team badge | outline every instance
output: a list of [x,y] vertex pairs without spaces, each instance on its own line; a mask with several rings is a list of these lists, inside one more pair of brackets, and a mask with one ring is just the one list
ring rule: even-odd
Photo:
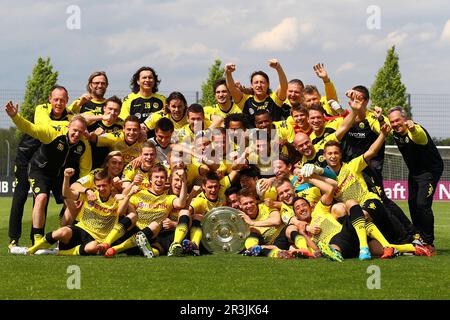
[[156,109],[160,108],[159,107],[159,104],[156,102],[153,103],[153,108]]
[[76,152],[80,154],[81,153],[82,153],[83,148],[80,144],[77,148]]
[[405,137],[405,143],[409,143],[409,137]]
[[318,159],[319,162],[324,162],[325,160],[324,156],[322,155],[320,155]]
[[34,193],[36,194],[40,192],[40,188],[39,187],[35,187],[37,188],[34,188]]
[[57,150],[62,151],[64,150],[64,144],[60,143],[59,143],[57,147]]
[[141,114],[140,113],[136,113],[135,116],[140,119],[141,118]]
[[362,121],[360,124],[359,122],[359,127],[362,129],[366,128],[365,127],[364,123]]

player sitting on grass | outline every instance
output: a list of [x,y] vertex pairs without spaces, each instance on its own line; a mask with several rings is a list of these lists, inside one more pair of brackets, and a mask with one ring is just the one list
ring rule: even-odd
[[313,228],[312,230],[313,236],[312,240],[317,243],[323,255],[334,261],[343,261],[344,258],[355,258],[358,256],[360,260],[367,260],[371,259],[371,253],[369,250],[368,237],[372,238],[378,241],[384,247],[381,251],[371,244],[373,254],[380,255],[382,259],[394,258],[396,249],[399,252],[412,252],[418,255],[428,255],[422,246],[413,246],[412,244],[398,245],[390,244],[374,224],[370,221],[366,221],[362,208],[354,199],[347,200],[345,204],[339,203],[332,206],[333,195],[336,189],[336,181],[331,179],[315,175],[303,179],[319,187],[324,193],[320,201],[316,206],[313,211],[306,200],[302,198],[298,198],[294,200],[294,209],[298,219],[309,223]]
[[[135,186],[131,188],[130,192],[125,196],[124,201],[128,204],[118,209],[121,214],[128,210],[128,215],[137,216],[136,228],[131,229],[131,236],[121,243],[106,250],[105,256],[111,257],[118,253],[134,247],[138,246],[146,258],[151,258],[160,254],[159,250],[151,246],[157,236],[161,230],[163,221],[167,218],[173,210],[184,208],[186,204],[187,194],[185,176],[181,173],[182,185],[180,195],[168,195],[165,191],[165,186],[167,178],[167,172],[163,165],[158,164],[150,169],[149,176],[150,188],[141,190]],[[183,240],[188,228],[181,228],[187,223],[183,223],[179,220],[178,226],[175,230],[175,237],[178,238],[177,232],[182,233],[179,237]],[[121,237],[125,233],[120,233],[115,236],[108,237],[108,242],[102,245],[105,249],[115,241]]]
[[250,227],[250,234],[245,241],[245,250],[243,255],[248,256],[264,256],[276,258],[285,258],[289,259],[294,257],[293,253],[288,251],[289,247],[289,242],[285,235],[285,228],[281,221],[280,212],[274,208],[270,208],[263,203],[258,204],[256,195],[250,190],[245,188],[239,191],[239,195],[240,207],[243,212],[241,216]]
[[118,204],[112,192],[112,178],[108,175],[107,171],[101,171],[95,174],[94,178],[97,200],[93,201],[88,201],[86,193],[73,192],[70,188],[70,178],[76,171],[72,168],[68,168],[64,170],[63,195],[67,199],[83,201],[83,205],[78,216],[79,222],[74,225],[65,226],[47,234],[27,250],[27,254],[33,254],[40,249],[47,249],[51,247],[59,240],[59,255],[95,255],[99,252],[97,245],[103,241],[118,221]]

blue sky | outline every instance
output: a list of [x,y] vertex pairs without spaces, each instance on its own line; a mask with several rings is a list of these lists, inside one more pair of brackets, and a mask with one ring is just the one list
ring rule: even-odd
[[[177,91],[186,92],[199,90],[211,64],[218,58],[224,63],[233,62],[237,64],[236,78],[247,84],[250,73],[256,70],[266,71],[271,78],[272,87],[279,85],[275,72],[269,68],[266,61],[271,58],[278,58],[289,78],[300,78],[306,83],[321,85],[311,68],[315,63],[323,61],[335,83],[339,96],[356,83],[371,87],[377,71],[382,65],[388,48],[395,44],[399,54],[402,77],[409,93],[450,93],[450,2],[446,1],[296,1],[290,0],[268,1],[221,1],[175,0],[170,1],[0,1],[2,16],[0,20],[0,32],[2,43],[0,50],[0,62],[1,66],[0,89],[22,90],[38,57],[51,57],[54,68],[59,71],[59,82],[71,91],[84,89],[89,73],[98,70],[106,70],[110,80],[110,89],[128,91],[130,77],[140,66],[147,65],[154,67],[162,80],[159,90],[164,92]],[[73,11],[67,13],[67,9],[75,4],[80,11],[80,29],[69,29],[66,24],[73,21]]]

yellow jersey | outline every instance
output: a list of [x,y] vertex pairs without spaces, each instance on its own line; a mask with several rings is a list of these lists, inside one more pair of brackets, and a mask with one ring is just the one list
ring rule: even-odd
[[[276,238],[284,228],[284,224],[281,224],[277,226],[261,227],[251,227],[258,230],[263,238],[265,244],[273,244]],[[262,221],[267,220],[272,212],[277,211],[277,209],[271,208],[266,206],[263,202],[258,205],[258,212],[257,217],[253,221]]]
[[141,152],[141,146],[142,144],[138,141],[130,145],[125,141],[123,130],[122,132],[117,131],[115,132],[107,133],[101,134],[103,135],[98,136],[97,145],[99,147],[109,147],[110,150],[113,151],[117,150],[122,152],[124,164],[126,165],[134,159],[138,157]]
[[332,238],[342,230],[342,225],[335,219],[331,213],[331,205],[329,206],[324,205],[321,201],[319,201],[313,211],[311,215],[311,220],[310,225],[319,227],[322,231],[317,235],[315,235],[311,238],[313,242],[317,244],[320,241],[327,243],[329,243]]
[[138,220],[136,225],[141,229],[147,227],[151,222],[155,222],[162,223],[162,221],[169,217],[170,213],[174,211],[173,206],[173,201],[178,197],[175,195],[169,195],[165,193],[157,195],[153,193],[148,190],[141,190],[130,198],[129,203],[133,205],[138,215]]
[[94,191],[98,200],[94,201],[88,201],[85,194],[80,194],[79,200],[84,202],[77,217],[78,222],[76,225],[89,233],[96,241],[100,243],[104,241],[109,233],[111,232],[114,226],[118,221],[118,202],[114,199],[114,195],[112,193],[106,201],[101,201],[98,191]]
[[147,97],[143,96],[139,93],[129,93],[123,100],[121,111],[119,116],[124,122],[129,115],[134,115],[138,118],[140,123],[144,123],[144,122],[152,113],[157,112],[163,109],[166,104],[166,100],[164,96],[157,93],[153,93]]
[[338,175],[336,179],[338,184],[338,189],[335,194],[335,199],[342,202],[352,199],[356,201],[361,205],[367,200],[372,199],[376,199],[381,200],[379,196],[372,192],[370,192],[361,172],[368,166],[362,154],[361,156],[355,158],[347,163],[343,163]]

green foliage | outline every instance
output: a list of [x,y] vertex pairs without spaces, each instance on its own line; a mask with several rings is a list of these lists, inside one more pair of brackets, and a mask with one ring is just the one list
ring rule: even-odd
[[434,137],[433,139],[434,143],[438,146],[450,146],[450,138],[436,138]]
[[44,59],[39,57],[37,62],[33,69],[32,74],[28,79],[24,98],[24,102],[21,108],[20,112],[26,119],[32,120],[35,108],[34,106],[47,102],[52,88],[56,83],[58,76],[58,71],[53,72],[53,67],[50,62],[50,58]]
[[209,70],[208,79],[202,83],[201,89],[202,91],[202,96],[199,102],[204,106],[209,106],[215,104],[215,101],[213,89],[213,85],[216,80],[223,77],[224,72],[224,68],[221,68],[221,60],[217,59],[214,63]]
[[386,115],[386,111],[395,106],[401,106],[410,117],[411,113],[411,106],[408,105],[406,90],[406,86],[402,83],[399,62],[399,57],[395,50],[395,46],[393,46],[388,50],[383,67],[379,69],[374,83],[371,88],[371,95],[372,105],[381,107]]

